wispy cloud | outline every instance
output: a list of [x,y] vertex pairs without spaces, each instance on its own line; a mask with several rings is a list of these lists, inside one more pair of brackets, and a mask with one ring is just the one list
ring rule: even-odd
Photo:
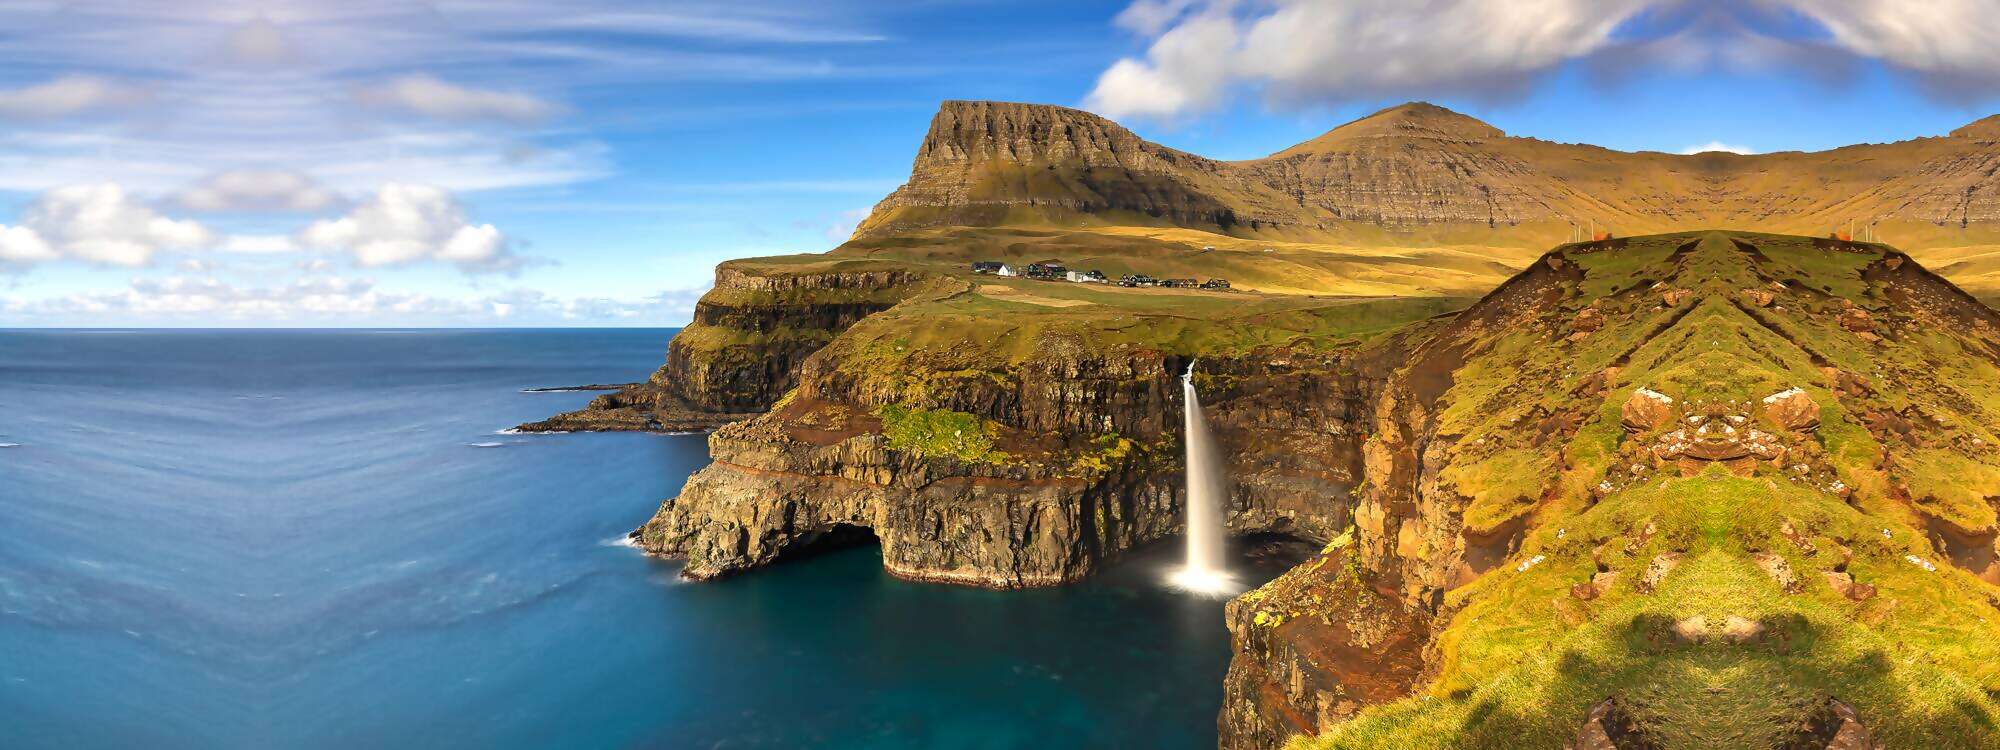
[[512,123],[534,123],[547,119],[557,111],[556,105],[535,96],[513,91],[488,90],[452,84],[427,74],[418,73],[399,76],[382,83],[358,87],[353,94],[357,103],[395,113],[415,115],[444,121],[467,122],[494,121]]

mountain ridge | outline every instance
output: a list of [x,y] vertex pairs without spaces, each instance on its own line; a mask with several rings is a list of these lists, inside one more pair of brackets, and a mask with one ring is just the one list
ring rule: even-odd
[[1598,230],[1635,235],[1715,227],[1819,236],[1850,230],[1892,241],[1975,290],[2000,289],[2000,263],[1984,258],[2000,247],[2000,117],[1981,119],[1944,135],[1818,151],[1757,154],[1633,152],[1512,135],[1472,117],[1421,101],[1387,108],[1262,158],[1224,162],[1149,141],[1107,118],[1064,106],[953,100],[942,104],[913,164],[910,179],[876,206],[848,243],[862,246],[916,230],[985,227],[1181,227],[1241,238],[1363,245],[1461,243],[1516,248],[1541,248]]

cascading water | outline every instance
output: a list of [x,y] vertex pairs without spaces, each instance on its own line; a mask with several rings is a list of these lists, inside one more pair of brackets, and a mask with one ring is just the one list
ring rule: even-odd
[[1183,378],[1185,412],[1184,419],[1187,565],[1170,576],[1175,586],[1198,593],[1213,594],[1232,594],[1238,588],[1227,570],[1224,504],[1228,497],[1227,483],[1221,456],[1208,427],[1193,380],[1194,364],[1190,364]]

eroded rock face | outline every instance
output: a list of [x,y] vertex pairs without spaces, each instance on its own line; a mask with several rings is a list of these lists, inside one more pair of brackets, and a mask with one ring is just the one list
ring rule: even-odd
[[[785,405],[761,417],[724,427],[710,438],[713,464],[699,472],[641,531],[640,546],[656,554],[686,557],[688,578],[711,578],[770,564],[840,526],[871,530],[881,542],[886,569],[900,577],[1004,588],[1052,585],[1080,579],[1131,547],[1181,532],[1183,521],[1177,398],[1182,361],[1153,352],[1113,354],[1051,344],[1009,378],[972,377],[935,391],[939,400],[923,405],[992,420],[1010,457],[1004,463],[968,460],[895,448],[882,434],[876,411],[906,397],[901,389],[877,389],[847,376],[839,354],[828,352],[801,365],[802,384]],[[1369,381],[1340,356],[1271,353],[1251,358],[1204,358],[1210,424],[1231,458],[1232,497],[1228,525],[1240,533],[1270,531],[1323,542],[1351,522],[1352,505],[1344,499],[1360,473],[1361,408]],[[1049,436],[1117,434],[1133,446],[1116,454],[1093,455],[1094,447],[1045,442]]]
[[[1352,717],[1364,707],[1402,696],[1420,679],[1430,618],[1427,611],[1379,591],[1380,581],[1363,570],[1353,550],[1344,545],[1330,549],[1259,590],[1263,593],[1232,600],[1225,614],[1235,655],[1225,680],[1225,691],[1232,697],[1218,719],[1221,748],[1249,750],[1278,747],[1292,736],[1316,734],[1320,728]],[[1261,606],[1264,600],[1339,602],[1335,611],[1274,610]]]
[[926,459],[890,449],[882,435],[860,434],[823,445],[799,440],[771,424],[754,420],[724,427],[710,438],[715,463],[692,476],[678,498],[668,501],[640,532],[639,545],[652,552],[687,557],[686,578],[708,579],[768,564],[787,554],[805,552],[822,536],[843,528],[870,530],[880,540],[886,569],[902,578],[1004,588],[1052,585],[1080,579],[1117,552],[1178,529],[1178,491],[1161,479],[1134,471],[1094,477],[1063,476],[1035,466],[974,464]]

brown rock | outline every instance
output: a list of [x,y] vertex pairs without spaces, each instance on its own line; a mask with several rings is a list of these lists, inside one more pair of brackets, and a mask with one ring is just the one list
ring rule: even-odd
[[1571,322],[1571,329],[1575,332],[1588,334],[1603,329],[1607,319],[1595,305],[1582,309]]
[[1692,290],[1688,289],[1670,289],[1662,294],[1662,299],[1664,304],[1669,307],[1674,307],[1678,306],[1689,298],[1694,294]]
[[1743,291],[1743,296],[1746,302],[1757,307],[1769,307],[1776,299],[1775,294],[1768,290],[1752,289],[1747,289]]
[[1620,750],[1624,748],[1642,748],[1656,746],[1646,736],[1635,720],[1620,707],[1615,698],[1608,698],[1592,707],[1574,739],[1565,745],[1565,750]]
[[1854,333],[1872,333],[1875,329],[1875,325],[1871,315],[1865,310],[1857,307],[1847,307],[1841,313],[1838,320],[1840,325],[1845,329]]
[[1635,391],[1621,409],[1621,419],[1624,426],[1629,430],[1637,432],[1646,432],[1662,426],[1674,419],[1674,399],[1664,394],[1642,387]]
[[1832,737],[1825,746],[1825,750],[1879,750],[1882,746],[1875,741],[1860,719],[1858,712],[1850,706],[1838,700],[1828,699],[1829,714],[1825,722],[1836,727]]
[[1762,401],[1765,415],[1775,424],[1787,430],[1809,430],[1817,427],[1820,421],[1820,405],[1801,389],[1796,387],[1764,397]]

